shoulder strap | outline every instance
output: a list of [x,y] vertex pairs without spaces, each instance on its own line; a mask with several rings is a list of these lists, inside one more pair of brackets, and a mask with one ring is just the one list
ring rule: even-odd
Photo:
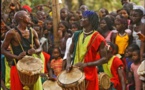
[[32,44],[31,48],[33,48],[33,30],[34,29],[30,28],[31,36],[31,46]]

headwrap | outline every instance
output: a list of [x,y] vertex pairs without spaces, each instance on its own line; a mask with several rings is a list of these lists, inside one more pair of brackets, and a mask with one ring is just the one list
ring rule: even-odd
[[99,22],[99,20],[98,16],[96,12],[87,10],[88,11],[84,11],[82,14],[83,17],[87,17],[90,23],[91,23],[94,30],[97,30]]
[[30,6],[26,5],[25,5],[21,8],[26,9],[30,14],[32,11],[32,10]]

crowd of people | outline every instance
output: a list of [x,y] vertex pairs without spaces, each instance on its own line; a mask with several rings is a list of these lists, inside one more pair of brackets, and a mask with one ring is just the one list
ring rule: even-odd
[[25,56],[27,55],[39,58],[43,61],[43,70],[41,74],[41,78],[39,78],[34,86],[34,90],[43,90],[42,85],[48,78],[42,78],[48,76],[50,80],[54,81],[57,80],[57,76],[65,69],[69,74],[73,66],[79,67],[81,71],[85,73],[85,78],[87,86],[85,90],[99,90],[99,83],[98,76],[100,72],[104,72],[109,76],[110,80],[111,86],[109,90],[145,90],[145,72],[142,76],[137,73],[138,68],[145,60],[145,10],[143,6],[137,5],[129,0],[120,0],[122,4],[122,8],[115,11],[110,12],[105,8],[101,8],[97,11],[90,10],[86,5],[81,5],[79,9],[75,11],[71,11],[66,8],[62,8],[60,11],[60,21],[58,24],[57,36],[59,37],[59,45],[55,45],[54,38],[53,25],[53,21],[52,12],[46,13],[43,5],[37,5],[35,13],[30,6],[26,5],[22,6],[21,8],[17,9],[15,4],[11,3],[9,7],[10,11],[8,14],[1,12],[1,76],[1,90],[24,90],[23,86],[20,80],[14,60],[17,62]]

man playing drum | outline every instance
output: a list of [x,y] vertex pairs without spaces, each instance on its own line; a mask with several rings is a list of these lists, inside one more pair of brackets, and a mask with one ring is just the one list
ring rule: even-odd
[[[93,11],[84,11],[83,14],[83,18],[81,20],[81,25],[82,25],[84,29],[80,31],[75,32],[73,38],[72,43],[70,48],[70,52],[68,53],[67,62],[66,70],[69,72],[70,71],[72,66],[71,63],[71,58],[70,56],[73,52],[74,56],[74,60],[72,61],[75,66],[79,67],[83,70],[85,74],[86,84],[86,90],[99,90],[98,76],[96,66],[100,65],[106,62],[107,62],[108,59],[106,50],[108,49],[106,48],[105,47],[105,43],[106,45],[105,39],[96,31],[98,27],[99,21],[98,15]],[[100,53],[101,59],[97,57],[97,54]]]
[[[41,52],[40,44],[39,41],[38,36],[35,30],[31,29],[32,30],[28,30],[27,26],[30,24],[31,24],[31,20],[28,13],[25,11],[18,11],[14,16],[14,18],[17,24],[18,24],[16,28],[9,30],[6,35],[3,44],[2,42],[1,50],[4,55],[13,59],[16,59],[16,62],[21,59],[26,55],[32,55],[32,54]],[[11,68],[10,78],[11,80],[11,88],[9,89],[14,90],[23,90],[23,87],[20,81],[16,67],[14,63],[13,62],[13,66]],[[7,51],[7,49],[10,44],[13,52],[13,54]],[[35,48],[31,48],[34,46],[32,46],[33,44],[33,40],[34,42]],[[38,87],[42,87],[42,85],[38,85]],[[32,36],[34,37],[31,37]]]

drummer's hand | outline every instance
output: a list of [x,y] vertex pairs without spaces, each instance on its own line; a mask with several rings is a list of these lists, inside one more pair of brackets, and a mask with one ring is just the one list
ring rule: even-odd
[[16,59],[19,60],[23,58],[26,54],[25,50],[24,52],[22,52],[18,55]]
[[27,51],[29,55],[35,54],[36,52],[34,48],[33,48],[31,49],[30,49]]
[[80,62],[74,65],[80,68],[80,70],[82,70],[83,72],[84,67],[88,66],[86,65],[88,64]]
[[72,65],[70,64],[66,66],[66,72],[70,72],[72,69]]

